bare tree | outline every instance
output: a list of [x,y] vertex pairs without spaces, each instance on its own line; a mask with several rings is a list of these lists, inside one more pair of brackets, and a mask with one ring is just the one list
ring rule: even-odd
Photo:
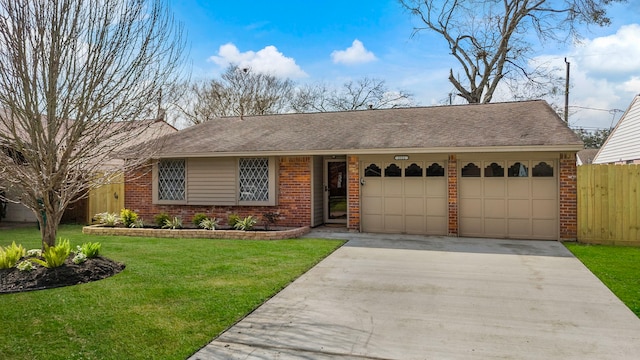
[[[578,36],[577,24],[609,25],[610,20],[607,16],[607,6],[615,2],[623,2],[627,0],[566,0],[562,1],[548,0],[399,0],[402,6],[420,19],[425,26],[414,28],[414,34],[423,30],[430,30],[440,35],[447,43],[452,55],[462,67],[462,79],[458,77],[451,68],[449,79],[460,96],[470,103],[486,103],[490,102],[499,84],[505,79],[520,81],[524,80],[538,90],[547,86],[551,72],[538,68],[531,69],[527,64],[532,50],[528,35],[535,33],[541,41],[559,41]],[[556,86],[556,82],[552,81],[551,89]]]
[[413,103],[412,97],[409,93],[402,91],[393,91],[388,89],[384,80],[365,77],[355,81],[348,81],[338,88],[334,88],[321,83],[306,86],[298,89],[292,101],[291,108],[296,112],[313,112],[344,111],[366,109],[371,109],[390,108],[411,106]]
[[151,122],[131,121],[157,114],[156,102],[164,86],[174,82],[181,64],[183,44],[181,30],[174,22],[163,0],[0,0],[0,181],[20,197],[7,200],[19,201],[34,212],[40,224],[43,245],[54,245],[58,226],[66,206],[87,194],[87,190],[107,179],[113,172],[104,167],[122,147],[134,142],[136,138]]
[[184,85],[189,89],[186,93],[185,102],[181,107],[189,123],[196,124],[222,117],[231,116],[260,115],[281,113],[287,111],[294,84],[291,80],[279,78],[273,75],[255,72],[248,68],[242,68],[232,65],[227,68],[220,78],[202,82],[188,83]]

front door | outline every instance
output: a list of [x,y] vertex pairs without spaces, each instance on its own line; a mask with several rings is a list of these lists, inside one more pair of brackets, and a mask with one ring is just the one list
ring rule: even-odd
[[325,182],[324,186],[325,194],[325,223],[346,223],[347,219],[347,168],[345,160],[333,160],[326,160],[325,167]]

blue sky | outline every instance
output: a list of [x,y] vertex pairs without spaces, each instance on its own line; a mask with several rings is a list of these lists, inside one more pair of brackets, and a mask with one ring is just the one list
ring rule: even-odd
[[[189,60],[192,66],[192,78],[204,79],[217,77],[229,63],[238,63],[258,71],[265,71],[303,83],[323,82],[338,85],[347,80],[361,78],[365,76],[384,79],[391,90],[402,89],[413,94],[418,105],[429,106],[444,103],[453,89],[447,79],[450,67],[456,69],[457,63],[448,53],[447,45],[437,36],[425,31],[412,38],[413,27],[421,23],[403,10],[396,0],[377,0],[272,1],[168,0],[177,20],[183,24],[189,46]],[[640,1],[631,0],[628,4],[615,5],[611,12],[613,24],[606,28],[591,27],[584,33],[585,39],[579,44],[550,44],[536,53],[539,59],[564,70],[564,57],[571,63],[570,126],[592,128],[608,127],[620,118],[621,113],[612,109],[626,110],[634,96],[640,92]],[[563,98],[552,99],[562,105]],[[499,97],[493,101],[511,100]]]

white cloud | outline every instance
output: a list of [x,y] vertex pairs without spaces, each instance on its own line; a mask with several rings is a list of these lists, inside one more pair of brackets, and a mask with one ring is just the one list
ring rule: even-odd
[[209,60],[223,67],[228,66],[232,64],[241,67],[247,67],[258,73],[268,74],[283,78],[301,78],[309,76],[296,64],[294,59],[283,55],[275,46],[268,46],[256,52],[252,51],[240,52],[238,48],[232,43],[228,43],[219,47],[218,54],[210,57]]
[[[622,113],[629,105],[636,94],[640,93],[640,61],[636,60],[640,57],[640,24],[631,24],[622,26],[613,34],[587,40],[569,50],[566,56],[570,63],[569,124],[574,127],[595,128],[607,128],[616,124]],[[565,78],[565,70],[564,55],[544,55],[536,58],[538,62],[557,67],[556,77]],[[564,106],[564,97],[562,93],[556,98],[551,100],[557,105]]]
[[357,39],[355,39],[350,47],[344,50],[336,50],[331,53],[331,57],[334,63],[353,64],[365,63],[377,60],[376,56],[370,51],[366,50],[362,42]]
[[574,49],[573,57],[579,60],[584,70],[594,76],[610,78],[615,77],[627,77],[630,72],[640,73],[640,45],[640,24],[631,24],[620,27],[616,33],[611,35],[588,40]]

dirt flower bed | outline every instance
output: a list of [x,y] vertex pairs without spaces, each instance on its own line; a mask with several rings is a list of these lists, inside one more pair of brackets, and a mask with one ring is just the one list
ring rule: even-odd
[[103,257],[99,256],[91,258],[80,264],[74,264],[70,257],[66,260],[64,265],[54,268],[47,268],[43,266],[38,266],[29,271],[22,271],[16,268],[4,269],[0,269],[0,293],[11,293],[61,287],[79,284],[103,279],[114,275],[124,270],[125,265]]

